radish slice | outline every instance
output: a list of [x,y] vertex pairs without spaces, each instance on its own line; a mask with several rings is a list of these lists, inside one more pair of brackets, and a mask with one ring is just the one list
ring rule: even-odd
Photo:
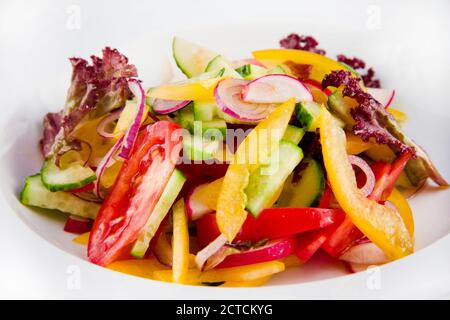
[[73,215],[70,215],[67,220],[64,226],[64,231],[72,233],[81,234],[87,232],[91,230],[93,220]]
[[159,99],[157,98],[152,101],[152,109],[158,114],[167,114],[172,113],[188,105],[191,101],[187,100],[177,100]]
[[296,102],[303,101],[313,101],[313,97],[310,91],[302,82],[295,78],[287,75],[279,74],[271,74],[273,75],[268,75],[255,79],[243,87],[241,93],[241,97],[243,101],[253,103],[281,103],[293,97],[296,99]]
[[202,184],[195,187],[188,193],[186,202],[187,214],[190,220],[194,221],[200,218],[204,215],[213,212],[213,210],[212,210],[200,201],[198,200],[196,195],[196,191],[200,187],[205,185],[206,184]]
[[262,120],[268,116],[274,109],[276,105],[274,104],[260,104],[248,103],[241,100],[241,93],[243,89],[249,82],[249,81],[238,79],[228,78],[220,81],[217,85],[214,91],[215,100],[220,109],[228,115],[241,121],[254,123]]
[[351,273],[356,273],[364,271],[368,271],[367,270],[370,266],[370,265],[354,263],[349,262],[345,262],[345,263],[347,267]]
[[383,264],[389,262],[389,260],[381,249],[373,243],[369,241],[369,243],[358,244],[358,245],[352,247],[339,257],[339,259],[352,263],[362,264],[367,265],[376,265]]
[[366,179],[365,185],[361,188],[360,189],[364,196],[366,197],[371,194],[375,186],[375,181],[376,179],[374,174],[372,170],[365,160],[357,156],[352,155],[348,155],[351,164],[356,166],[362,170],[365,175]]
[[204,265],[207,260],[217,252],[226,244],[227,240],[226,236],[222,234],[219,236],[212,242],[207,246],[197,253],[197,254],[195,258],[195,262],[199,270],[202,270]]
[[371,88],[367,88],[367,92],[374,98],[379,102],[386,108],[389,107],[395,96],[396,91],[392,89],[387,89]]
[[325,88],[323,89],[320,83],[312,79],[307,79],[302,81],[304,82],[302,83],[308,84],[320,90],[326,95],[328,96],[332,94],[333,93],[329,88]]
[[282,238],[284,239],[273,240],[264,246],[249,250],[238,253],[228,255],[216,268],[226,268],[259,263],[280,259],[289,256],[295,252],[296,244],[296,238],[294,237]]
[[137,137],[142,118],[145,108],[145,93],[139,81],[135,79],[131,79],[128,83],[129,88],[137,100],[137,105],[138,109],[135,117],[132,123],[126,132],[124,137],[123,142],[122,148],[119,156],[124,159],[128,159],[129,154]]

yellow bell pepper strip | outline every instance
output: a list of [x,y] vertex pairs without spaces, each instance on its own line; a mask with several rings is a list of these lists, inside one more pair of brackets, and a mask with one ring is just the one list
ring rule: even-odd
[[173,273],[173,282],[178,283],[185,283],[189,267],[190,256],[189,253],[189,240],[188,221],[185,209],[184,199],[180,199],[173,207],[173,263],[172,267]]
[[[261,263],[230,268],[214,269],[202,272],[197,269],[190,269],[187,274],[185,284],[199,285],[205,282],[216,282],[229,281],[234,282],[253,281],[266,278],[274,274],[282,272],[285,270],[285,264],[279,261],[271,261],[267,262]],[[153,272],[153,278],[157,280],[168,282],[172,282],[172,270],[158,270]]]
[[331,188],[339,204],[355,225],[362,232],[373,242],[382,249],[389,258],[396,259],[403,257],[413,252],[413,240],[408,231],[403,221],[394,209],[385,206],[365,197],[358,188],[353,170],[346,151],[346,141],[344,131],[335,122],[331,114],[324,108],[322,108],[320,118],[320,137],[324,162]]
[[346,149],[348,154],[355,155],[359,154],[369,149],[372,145],[372,143],[363,141],[361,138],[351,133],[346,133]]
[[269,277],[266,277],[254,280],[248,281],[235,281],[237,282],[229,281],[225,282],[221,287],[256,287],[261,286],[267,283],[268,280],[270,280],[271,276],[267,276]]
[[295,106],[295,100],[291,99],[278,107],[265,119],[258,124],[243,141],[239,146],[232,161],[229,166],[225,175],[217,203],[217,223],[220,231],[228,240],[231,243],[241,228],[247,216],[245,209],[246,201],[246,197],[244,190],[247,186],[250,173],[257,169],[262,163],[266,163],[274,150],[276,150],[290,120]]
[[297,267],[301,266],[302,262],[301,261],[297,256],[298,255],[293,254],[283,259],[283,263],[285,264],[286,268]]
[[387,111],[392,114],[396,121],[400,123],[402,123],[406,121],[407,119],[407,114],[397,109],[395,109],[390,107],[386,109],[388,110]]
[[393,189],[390,195],[387,200],[394,205],[402,218],[409,233],[412,238],[414,237],[414,220],[413,216],[412,211],[407,201],[401,192],[397,189]]
[[153,279],[153,271],[160,270],[166,268],[166,267],[153,258],[149,259],[138,259],[122,260],[114,262],[108,265],[107,268],[115,271],[131,275],[149,279]]
[[73,242],[78,244],[86,246],[88,244],[89,240],[89,238],[90,232],[86,232],[72,239]]
[[252,53],[255,59],[259,60],[261,62],[267,67],[272,67],[281,64],[286,61],[291,61],[298,64],[309,64],[313,67],[309,78],[321,83],[324,76],[334,70],[347,70],[344,66],[336,61],[321,55],[314,53],[301,50],[287,49],[269,49],[267,50],[263,50],[255,51]]
[[200,80],[188,80],[177,83],[169,84],[162,85],[157,87],[151,88],[147,91],[147,95],[153,98],[157,98],[175,100],[194,100],[209,101],[214,99],[214,89],[216,85],[224,77],[217,77],[212,79]]

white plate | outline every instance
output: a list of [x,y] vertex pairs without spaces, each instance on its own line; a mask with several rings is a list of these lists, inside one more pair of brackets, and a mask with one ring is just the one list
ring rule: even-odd
[[413,255],[369,273],[348,275],[341,265],[327,263],[327,257],[320,256],[305,266],[277,276],[266,287],[237,289],[192,287],[166,284],[116,273],[85,262],[85,249],[70,242],[72,236],[62,231],[63,217],[59,214],[30,210],[19,203],[17,197],[25,177],[37,171],[41,161],[37,147],[41,120],[45,112],[61,109],[69,81],[70,67],[66,57],[98,53],[106,45],[119,48],[137,67],[145,85],[156,85],[163,75],[170,57],[170,39],[175,34],[203,44],[232,58],[247,57],[252,50],[277,46],[280,38],[293,31],[315,36],[330,54],[344,53],[361,57],[374,67],[384,86],[398,89],[395,105],[409,113],[407,132],[426,148],[446,178],[450,177],[448,162],[450,135],[447,127],[450,117],[447,95],[450,51],[448,37],[450,8],[448,1],[433,1],[433,7],[422,2],[350,1],[337,3],[330,1],[198,1],[116,1],[79,1],[73,6],[73,1],[5,2],[0,3],[1,42],[0,61],[1,115],[0,122],[0,247],[3,259],[0,268],[0,296],[6,298],[16,297],[61,298],[255,298],[362,298],[441,297],[450,295],[450,216],[449,191],[429,187],[411,201],[415,216],[417,252]]

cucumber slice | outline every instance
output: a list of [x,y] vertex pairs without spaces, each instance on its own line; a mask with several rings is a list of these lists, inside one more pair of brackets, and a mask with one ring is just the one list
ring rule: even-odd
[[212,121],[216,113],[217,106],[215,102],[213,101],[194,101],[193,104],[194,119],[200,121]]
[[178,111],[178,116],[177,118],[180,125],[182,127],[192,132],[193,132],[194,127],[194,117],[193,106],[189,105],[184,108]]
[[322,196],[325,185],[324,171],[319,163],[315,160],[311,158],[308,158],[303,161],[307,163],[307,167],[301,172],[301,177],[299,181],[295,183],[293,180],[295,174],[291,174],[286,181],[284,185],[283,190],[277,202],[277,207],[308,207],[316,205]]
[[217,56],[217,54],[209,50],[198,45],[185,40],[178,37],[174,37],[172,44],[173,57],[177,65],[184,74],[188,77],[193,77],[203,73],[210,60]]
[[227,125],[225,121],[221,119],[215,119],[211,121],[195,121],[193,127],[193,131],[195,135],[201,135],[204,139],[217,140],[226,140],[226,133]]
[[143,258],[149,246],[151,240],[154,236],[161,223],[169,211],[175,201],[185,182],[186,178],[180,170],[175,169],[168,181],[161,196],[158,201],[145,225],[138,238],[134,244],[130,254],[137,258]]
[[314,132],[318,128],[318,124],[320,113],[320,105],[314,102],[299,102],[296,106],[296,112],[297,120],[302,124],[306,131],[310,131]]
[[305,133],[305,130],[302,128],[297,127],[292,125],[288,125],[282,139],[286,141],[288,141],[297,145],[299,144]]
[[223,144],[218,140],[211,140],[202,138],[202,136],[198,135],[192,135],[186,132],[183,136],[183,155],[189,159],[195,161],[209,160],[214,159],[216,154],[219,150]]
[[352,99],[347,97],[342,97],[342,90],[337,90],[328,97],[327,105],[332,112],[334,114],[340,119],[348,126],[353,126],[355,122],[353,118],[350,113],[350,110],[358,104]]
[[58,191],[66,191],[82,187],[96,180],[96,175],[94,171],[88,167],[85,167],[79,164],[74,164],[64,169],[57,167],[55,163],[53,158],[48,158],[44,163],[40,173],[43,185],[49,190],[53,192]]
[[100,208],[100,204],[92,202],[86,201],[67,192],[57,191],[59,192],[51,192],[43,185],[40,173],[27,178],[20,194],[20,202],[26,205],[39,207],[49,209],[54,209],[71,214],[86,218],[95,219],[97,213]]
[[245,190],[247,198],[246,208],[256,217],[264,208],[268,207],[275,194],[281,187],[290,174],[303,158],[303,152],[299,147],[288,141],[280,140],[279,151],[274,153],[271,157],[268,164],[260,166],[257,170],[250,175],[248,184]]
[[244,79],[248,80],[252,80],[263,76],[268,74],[268,70],[265,68],[251,64],[247,64],[245,65],[240,67],[236,69],[236,72],[240,74]]
[[227,61],[221,56],[219,55],[215,57],[210,61],[205,69],[205,72],[211,72],[218,71],[222,69],[224,69],[223,76],[227,76],[235,78],[242,78],[240,74],[231,67],[228,61]]

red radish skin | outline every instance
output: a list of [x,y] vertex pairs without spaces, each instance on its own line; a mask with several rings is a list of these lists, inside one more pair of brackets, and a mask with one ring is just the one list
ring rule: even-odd
[[216,86],[214,92],[215,101],[222,112],[238,120],[249,123],[256,123],[266,118],[275,108],[277,104],[261,104],[244,102],[241,98],[241,92],[245,85],[249,83],[249,81],[238,79],[228,78],[220,81]]
[[295,98],[296,102],[303,101],[313,101],[313,97],[309,89],[298,79],[288,75],[280,74],[273,74],[260,77],[250,82],[243,87],[241,93],[241,98],[244,102],[257,103],[281,103],[293,97]]
[[284,238],[283,239],[273,240],[264,246],[246,251],[229,255],[215,268],[226,268],[239,266],[259,263],[281,259],[290,255],[294,253],[296,248],[296,240],[294,236],[290,237]]
[[368,88],[367,88],[367,92],[381,104],[386,108],[388,108],[392,102],[395,96],[396,92],[395,90],[391,89]]
[[305,79],[307,80],[303,80],[303,82],[310,85],[315,87],[323,92],[325,95],[330,96],[333,92],[328,88],[326,88],[322,89],[322,87],[320,83],[312,79]]
[[155,113],[160,114],[167,114],[172,113],[183,108],[188,105],[191,101],[187,100],[176,100],[158,99],[154,99],[152,103],[152,108]]
[[80,234],[90,231],[92,227],[93,221],[90,219],[85,218],[72,215],[70,215],[66,221],[65,225],[64,226],[64,231],[71,233]]

